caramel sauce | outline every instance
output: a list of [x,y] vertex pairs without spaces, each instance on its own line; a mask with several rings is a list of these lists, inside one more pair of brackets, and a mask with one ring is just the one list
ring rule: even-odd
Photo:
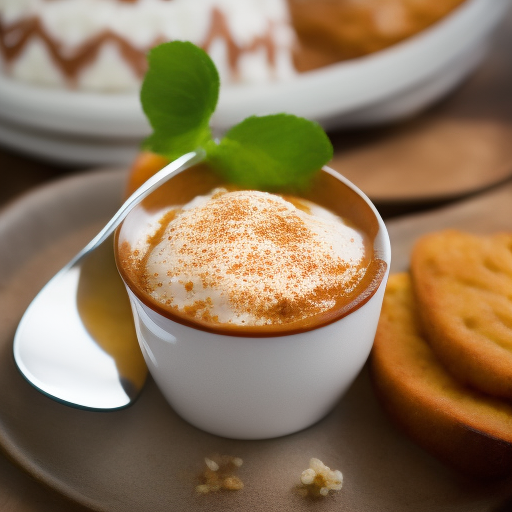
[[[321,171],[316,176],[306,193],[292,193],[330,210],[346,220],[367,236],[367,265],[365,274],[353,291],[337,298],[335,306],[329,310],[310,317],[288,323],[254,326],[243,326],[212,322],[211,318],[204,319],[190,318],[187,314],[165,306],[152,298],[146,290],[145,276],[146,271],[139,255],[133,253],[129,242],[119,243],[117,233],[115,246],[117,263],[122,277],[138,298],[150,308],[164,316],[182,324],[203,330],[230,335],[255,337],[264,336],[282,336],[314,329],[338,320],[365,304],[377,290],[386,272],[387,264],[374,254],[373,242],[379,230],[378,222],[370,206],[352,190],[327,172]],[[173,178],[154,195],[147,198],[142,207],[148,211],[155,212],[166,206],[185,204],[198,195],[208,194],[215,186],[221,185],[220,180],[204,164],[192,168]],[[163,230],[168,219],[164,219],[161,225]]]
[[243,47],[236,44],[230,33],[226,18],[221,11],[217,9],[213,9],[211,26],[204,43],[202,47],[207,51],[216,38],[221,38],[225,40],[227,44],[229,67],[235,71],[238,69],[238,62],[244,53],[252,52],[261,47],[265,49],[268,61],[271,67],[275,67],[275,49],[271,35],[272,26],[269,26],[265,35],[254,39],[251,44]]
[[[71,82],[75,82],[80,72],[94,61],[105,44],[112,43],[116,45],[124,59],[138,76],[142,77],[146,70],[146,51],[142,51],[136,48],[123,38],[110,31],[105,31],[91,38],[85,43],[77,47],[71,55],[67,55],[65,46],[52,37],[42,25],[40,19],[34,17],[22,20],[9,26],[5,26],[0,19],[0,51],[6,63],[11,63],[20,56],[29,42],[33,39],[38,39],[43,42],[54,63]],[[160,42],[155,40],[153,44]]]

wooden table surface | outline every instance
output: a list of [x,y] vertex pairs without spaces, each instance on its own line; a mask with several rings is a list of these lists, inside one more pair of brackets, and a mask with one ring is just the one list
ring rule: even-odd
[[[438,206],[442,202],[455,201],[470,194],[477,194],[490,186],[500,187],[512,174],[512,102],[510,94],[512,90],[512,16],[509,16],[494,44],[496,51],[491,53],[488,62],[461,88],[441,103],[418,117],[388,128],[356,133],[344,132],[330,134],[338,149],[337,161],[342,170],[351,167],[353,175],[349,177],[374,198],[383,216],[388,218]],[[35,481],[0,453],[0,509],[4,512],[72,512],[85,510]],[[22,194],[40,185],[82,170],[64,168],[23,156],[0,147],[0,210]],[[427,165],[451,165],[450,149],[464,153],[469,162],[479,159],[481,169],[469,168],[460,172],[442,172],[425,180],[425,174],[419,176],[415,186],[408,166],[395,165],[405,153],[410,158],[418,158],[418,167],[428,174]],[[483,97],[480,107],[474,105],[471,96],[474,91],[491,91],[492,96]],[[428,163],[423,156],[439,146],[445,140],[442,157],[432,155]],[[463,125],[459,122],[470,104],[473,123]],[[402,191],[400,197],[394,197],[389,191],[400,186]],[[497,89],[492,81],[498,74],[501,81]],[[508,58],[509,67],[502,67]]]

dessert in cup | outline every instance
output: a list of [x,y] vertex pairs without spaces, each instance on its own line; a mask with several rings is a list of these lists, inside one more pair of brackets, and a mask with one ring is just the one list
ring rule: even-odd
[[[327,137],[317,124],[285,114],[248,118],[216,141],[211,138],[207,122],[215,107],[218,90],[215,68],[204,52],[191,44],[174,42],[153,49],[141,99],[154,130],[146,147],[170,160],[182,152],[202,147],[205,151],[205,161],[178,174],[130,213],[117,233],[115,247],[118,268],[128,290],[140,345],[153,378],[174,410],[193,425],[218,435],[246,440],[281,436],[309,427],[332,409],[363,367],[372,346],[390,261],[390,248],[386,228],[376,209],[361,191],[326,165],[333,152]],[[169,107],[164,114],[161,107],[167,100]]]

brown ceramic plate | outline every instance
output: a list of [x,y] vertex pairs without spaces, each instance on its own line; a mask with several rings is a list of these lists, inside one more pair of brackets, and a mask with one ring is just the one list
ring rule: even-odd
[[[286,512],[343,510],[357,512],[432,512],[494,512],[506,501],[511,482],[487,484],[467,480],[453,473],[414,445],[393,428],[375,399],[365,370],[345,397],[328,417],[305,431],[279,439],[257,442],[232,441],[204,433],[182,421],[167,404],[150,379],[137,402],[127,409],[101,413],[75,409],[55,402],[35,390],[21,376],[13,363],[12,342],[16,326],[24,310],[43,283],[91,237],[117,206],[125,175],[121,172],[109,171],[70,177],[27,195],[3,211],[0,218],[0,444],[8,456],[35,478],[73,500],[94,510],[113,512],[205,511]],[[512,187],[499,194],[436,214],[390,225],[395,251],[395,269],[406,264],[409,245],[418,232],[450,224],[480,230],[491,230],[506,227],[511,211]],[[245,459],[239,475],[245,483],[243,491],[200,496],[195,493],[195,478],[202,466],[204,457],[215,453],[234,455]],[[306,468],[310,457],[318,457],[331,467],[342,470],[345,480],[343,490],[319,503],[305,500],[295,491],[301,472]],[[507,214],[495,214],[501,207],[507,208]]]

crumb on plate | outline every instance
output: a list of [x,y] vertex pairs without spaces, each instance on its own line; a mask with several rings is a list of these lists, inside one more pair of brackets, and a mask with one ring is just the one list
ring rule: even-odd
[[325,496],[329,495],[329,491],[338,491],[342,488],[343,482],[343,476],[340,470],[332,470],[317,458],[311,458],[309,463],[310,467],[302,472],[301,477],[301,488],[306,496],[311,496],[316,497]]
[[234,474],[238,468],[242,466],[243,462],[241,458],[223,455],[204,459],[206,467],[200,476],[201,483],[196,486],[196,491],[201,494],[205,494],[222,490],[239,490],[243,489],[244,485],[240,478]]

